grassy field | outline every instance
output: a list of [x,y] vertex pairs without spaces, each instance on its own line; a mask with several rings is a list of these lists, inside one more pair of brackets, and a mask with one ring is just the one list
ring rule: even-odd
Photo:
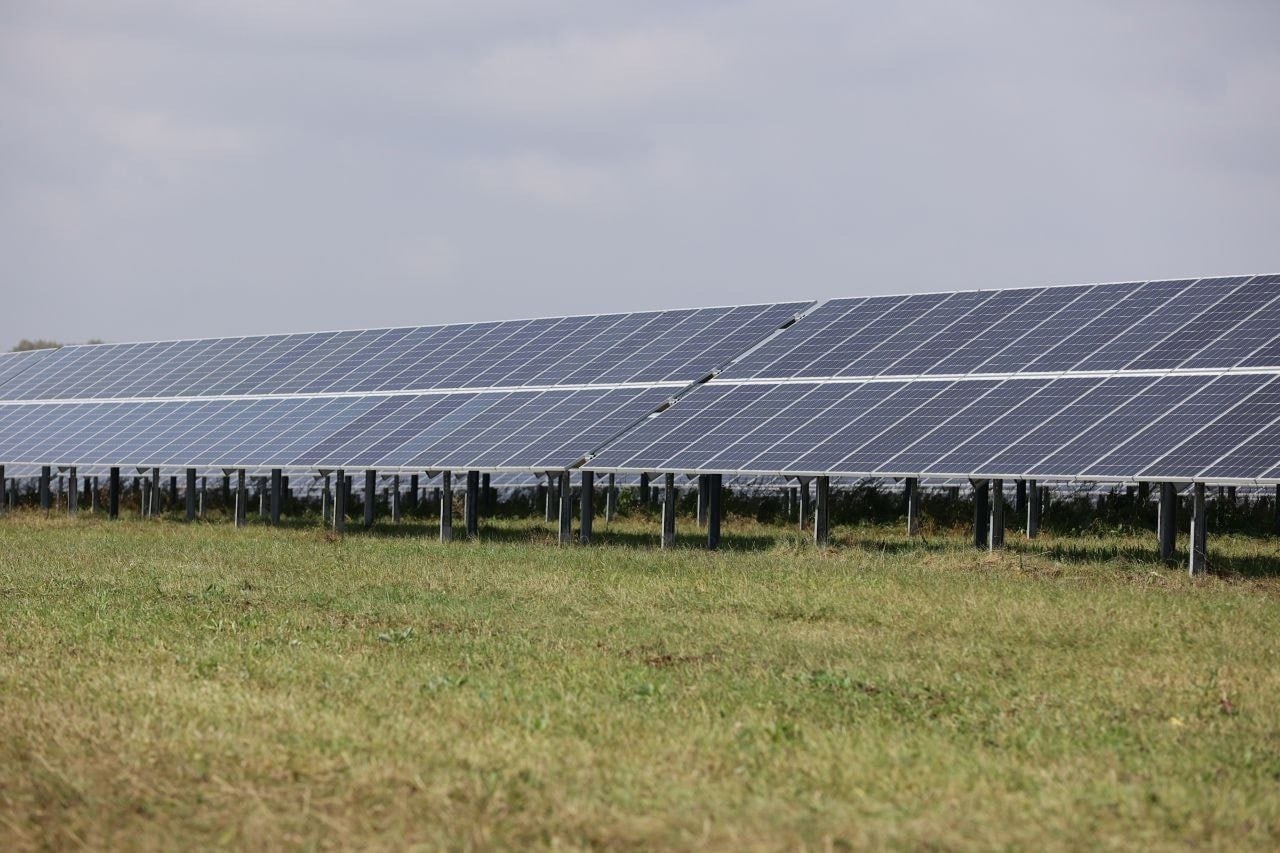
[[653,521],[616,523],[601,545],[558,549],[544,524],[508,521],[485,528],[485,541],[440,547],[415,526],[337,540],[314,527],[230,529],[226,524],[48,519],[24,513],[0,519],[0,848],[257,846],[265,849],[352,846],[841,849],[871,846],[948,848],[1210,847],[1275,849],[1280,841],[1280,552],[1277,540],[1213,538],[1221,562],[1252,567],[1254,576],[1191,578],[1151,562],[1154,537],[1011,540],[998,557],[970,551],[959,532],[908,544],[896,528],[837,528],[838,548],[819,554],[789,531],[730,520],[724,552],[655,552]]

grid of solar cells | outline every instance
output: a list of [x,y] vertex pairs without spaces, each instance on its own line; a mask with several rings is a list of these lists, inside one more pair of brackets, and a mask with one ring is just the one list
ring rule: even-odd
[[947,381],[809,382],[707,385],[690,393],[661,415],[650,419],[589,461],[587,469],[863,476],[972,476],[1059,479],[1260,479],[1278,466],[1274,448],[1280,443],[1280,378],[1272,374],[1229,374],[1218,377],[1129,375]]
[[654,388],[632,388],[375,397],[77,403],[0,404],[0,458],[21,464],[111,464],[126,459],[136,466],[422,469],[513,468],[540,470],[566,467],[660,405],[668,393]]
[[1226,369],[1247,363],[1265,366],[1280,360],[1280,326],[1267,323],[1280,315],[1280,276],[1171,280],[1032,289],[834,300],[813,310],[784,335],[780,335],[720,374],[724,380],[891,376],[1193,368]]
[[22,352],[0,353],[0,389],[6,382],[22,373],[50,354],[54,350],[48,349],[41,349]]
[[67,347],[46,356],[38,371],[23,371],[0,383],[0,399],[100,399],[373,392],[412,390],[696,381],[748,349],[811,303],[794,303],[328,333]]
[[1172,480],[1196,478],[1200,476],[1230,477],[1216,468],[1216,461],[1242,449],[1246,454],[1252,451],[1250,439],[1273,423],[1280,414],[1280,377],[1271,377],[1269,381],[1239,399],[1229,402],[1219,414],[1190,435],[1186,436],[1184,441],[1144,470],[1143,474]]
[[1056,451],[1096,424],[1155,381],[1151,376],[1120,376],[1100,382],[1024,435],[1015,438],[1002,450],[983,464],[985,470],[998,474],[1017,475],[1031,470],[1038,462]]
[[1195,433],[1225,410],[1269,382],[1272,376],[1255,374],[1241,374],[1210,378],[1190,396],[1182,400],[1170,401],[1165,412],[1126,440],[1111,448],[1099,448],[1099,458],[1082,471],[1085,478],[1132,477],[1145,470],[1167,452]]
[[885,465],[888,469],[912,472],[919,470],[964,444],[992,423],[1000,419],[1049,383],[1049,379],[1014,379],[992,384],[987,393],[972,395],[970,403],[910,444],[904,444],[905,449],[888,459]]

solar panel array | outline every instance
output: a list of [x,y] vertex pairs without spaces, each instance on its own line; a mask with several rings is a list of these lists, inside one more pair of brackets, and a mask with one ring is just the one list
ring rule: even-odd
[[812,303],[782,304],[334,333],[68,347],[39,356],[29,368],[10,371],[0,381],[0,463],[221,467],[537,470],[569,468],[601,444],[777,330]]
[[0,464],[227,468],[542,471],[578,466],[601,472],[717,473],[752,478],[783,476],[994,478],[1084,482],[1186,480],[1243,484],[1280,482],[1280,275],[868,297],[765,305],[339,332],[86,346],[0,356]]
[[732,474],[838,475],[859,477],[956,476],[1058,480],[1280,482],[1280,275],[842,299],[823,304],[662,413],[612,443],[585,466],[596,471],[674,471]]

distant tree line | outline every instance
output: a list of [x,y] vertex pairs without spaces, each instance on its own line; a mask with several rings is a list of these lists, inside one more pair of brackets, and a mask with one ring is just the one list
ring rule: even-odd
[[[24,339],[19,340],[17,345],[12,348],[10,352],[23,352],[42,349],[55,349],[60,348],[65,345],[56,341],[41,339]],[[103,340],[94,338],[84,342],[90,344],[100,344],[105,342]]]

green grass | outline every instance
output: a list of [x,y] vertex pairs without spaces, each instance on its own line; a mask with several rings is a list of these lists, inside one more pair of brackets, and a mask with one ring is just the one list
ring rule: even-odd
[[1015,535],[996,558],[967,549],[959,532],[908,544],[894,528],[837,528],[841,547],[821,553],[782,529],[731,521],[722,553],[653,551],[654,521],[616,523],[604,545],[558,549],[540,522],[490,525],[481,543],[433,544],[425,526],[337,540],[317,529],[51,519],[25,514],[0,519],[0,847],[436,847],[919,848],[1187,846],[1275,849],[1280,839],[1280,549],[1275,540],[1216,537],[1211,544],[1223,562],[1264,568],[1254,577],[1193,579],[1150,562],[1154,538],[1043,539],[1033,549]]

